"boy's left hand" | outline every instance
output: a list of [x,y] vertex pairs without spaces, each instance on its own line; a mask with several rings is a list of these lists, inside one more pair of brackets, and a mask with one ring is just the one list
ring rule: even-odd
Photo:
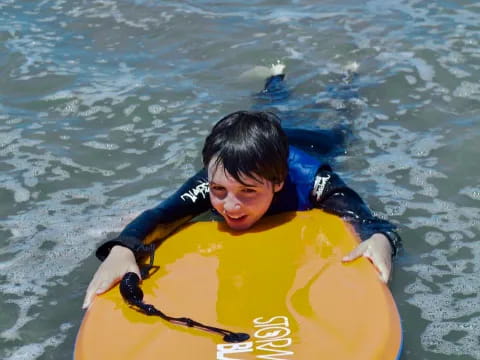
[[366,240],[360,243],[355,249],[345,256],[343,257],[342,261],[345,262],[353,261],[361,256],[365,257],[370,260],[377,269],[381,280],[386,284],[390,278],[392,263],[392,249],[389,241],[385,235],[380,233],[376,233]]

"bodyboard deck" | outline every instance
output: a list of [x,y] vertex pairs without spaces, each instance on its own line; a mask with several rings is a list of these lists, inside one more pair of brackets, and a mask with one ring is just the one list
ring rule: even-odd
[[188,224],[164,241],[156,250],[155,259],[156,271],[142,283],[145,301],[171,316],[191,318],[202,323],[250,335],[250,339],[242,343],[228,344],[217,334],[172,324],[157,317],[149,317],[129,307],[123,300],[117,286],[97,298],[85,315],[76,340],[75,359],[143,359],[203,360],[292,359],[380,360],[399,359],[402,339],[400,320],[395,303],[387,286],[379,281],[376,270],[364,257],[350,263],[342,263],[341,258],[355,247],[359,240],[352,228],[341,219],[318,210],[287,213],[264,218],[250,230],[242,233],[230,231],[223,222],[200,222]]

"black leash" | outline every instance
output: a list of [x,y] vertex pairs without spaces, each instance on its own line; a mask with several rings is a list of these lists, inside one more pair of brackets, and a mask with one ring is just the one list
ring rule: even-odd
[[139,285],[140,280],[137,274],[130,271],[129,273],[125,274],[120,283],[120,291],[124,300],[139,311],[147,315],[151,315],[158,316],[165,320],[175,324],[191,327],[206,331],[217,333],[223,335],[223,340],[232,343],[242,342],[249,339],[249,335],[245,333],[237,333],[227,330],[202,324],[189,318],[183,317],[177,318],[168,316],[150,304],[145,304],[143,301],[144,294]]

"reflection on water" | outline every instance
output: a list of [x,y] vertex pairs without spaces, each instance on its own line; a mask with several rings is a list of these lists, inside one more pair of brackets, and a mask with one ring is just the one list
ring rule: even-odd
[[[270,0],[241,3],[102,0],[92,2],[47,0],[37,2],[5,0],[0,3],[0,297],[0,357],[6,359],[69,358],[82,314],[80,310],[84,290],[98,263],[90,255],[103,239],[122,228],[135,214],[165,197],[200,166],[198,151],[212,124],[226,113],[252,106],[252,95],[263,87],[262,68],[279,60],[287,65],[287,79],[296,100],[277,108],[285,114],[297,113],[288,125],[307,127],[328,127],[349,120],[355,134],[346,154],[337,158],[337,168],[381,216],[385,216],[401,226],[406,251],[398,261],[391,287],[401,312],[405,334],[404,359],[480,359],[479,318],[479,219],[480,182],[476,154],[479,135],[480,5],[460,0],[447,2],[397,1],[309,1],[275,2]],[[355,63],[359,66],[355,82],[359,95],[348,118],[340,111],[344,103],[328,91],[342,79],[346,66]]]

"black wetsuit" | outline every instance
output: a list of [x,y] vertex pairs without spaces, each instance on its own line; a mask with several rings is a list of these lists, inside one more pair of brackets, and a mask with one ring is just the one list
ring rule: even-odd
[[[395,255],[400,245],[400,239],[391,223],[374,216],[358,194],[346,185],[337,174],[333,172],[330,166],[298,149],[291,147],[288,161],[289,167],[289,172],[282,189],[276,193],[266,215],[270,215],[288,211],[300,211],[316,208],[341,216],[353,225],[363,241],[375,233],[382,233],[386,235],[392,246],[392,255]],[[111,248],[116,245],[121,245],[129,248],[138,256],[146,255],[147,249],[144,245],[144,240],[152,233],[157,230],[159,238],[164,237],[184,222],[209,210],[214,210],[210,202],[207,172],[203,169],[191,178],[172,195],[157,206],[142,213],[128,225],[124,229],[117,238],[103,244],[97,251],[97,257],[102,260],[106,258]]]
[[[396,254],[401,245],[401,241],[392,224],[373,215],[357,193],[347,186],[328,164],[320,159],[331,159],[336,155],[343,152],[346,138],[351,130],[341,126],[330,129],[285,129],[290,143],[302,149],[303,151],[291,146],[289,160],[289,173],[282,190],[276,193],[266,216],[282,212],[318,208],[342,217],[353,225],[363,241],[375,233],[382,233],[387,236],[392,246],[392,255]],[[213,209],[210,202],[207,175],[204,169],[191,178],[172,195],[157,206],[142,213],[128,225],[117,238],[103,244],[97,251],[97,257],[101,260],[105,259],[113,245],[121,245],[129,248],[139,257],[145,255],[151,249],[143,245],[145,240],[153,231],[158,239],[165,237],[181,224],[202,213]],[[262,91],[255,95],[258,103],[254,108],[265,111],[270,104],[279,104],[288,100],[290,93],[284,82],[284,74],[269,77]],[[332,97],[355,97],[354,88],[349,85],[343,85],[332,93]]]

